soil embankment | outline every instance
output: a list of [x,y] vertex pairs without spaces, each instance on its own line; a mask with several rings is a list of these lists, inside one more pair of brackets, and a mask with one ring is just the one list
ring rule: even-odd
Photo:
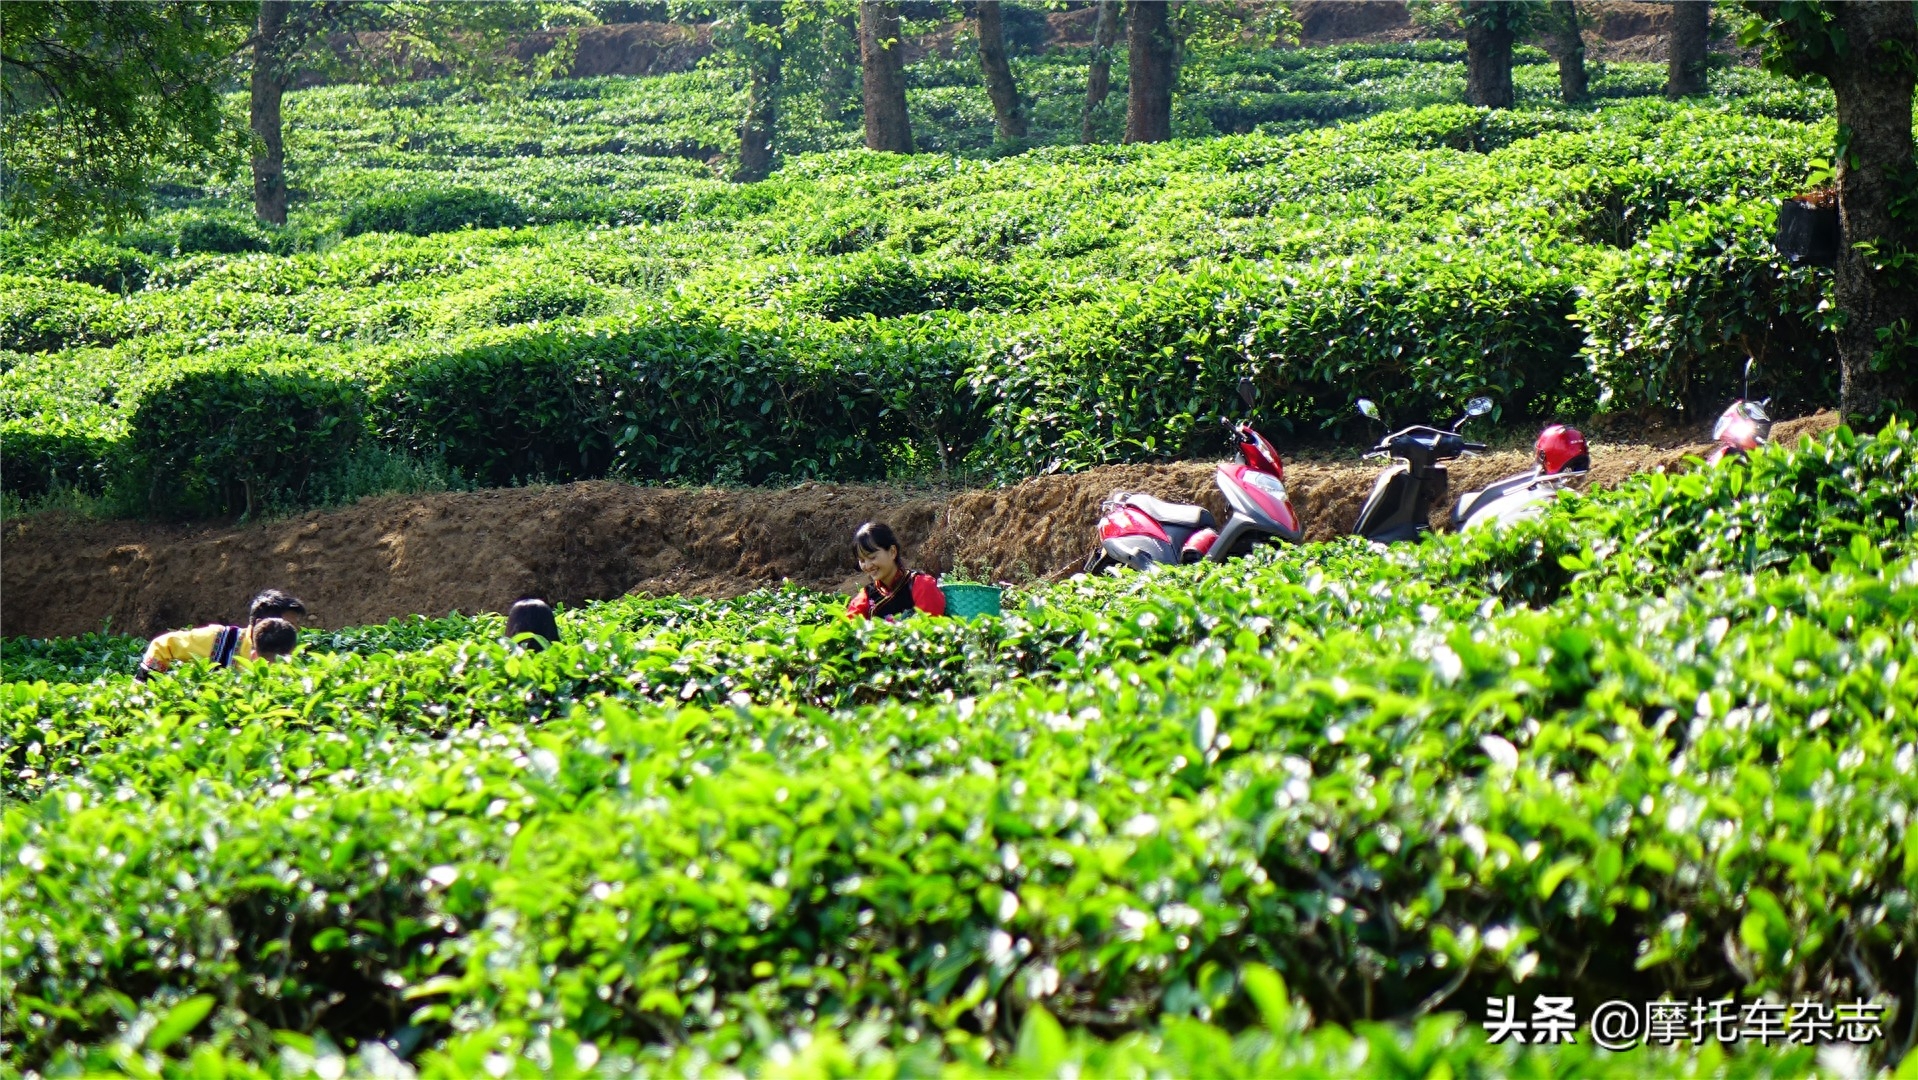
[[[8,522],[0,536],[0,635],[36,637],[65,636],[103,629],[145,634],[199,622],[238,618],[249,595],[266,586],[285,588],[306,600],[314,626],[333,627],[380,622],[400,615],[497,610],[529,592],[574,605],[636,591],[726,597],[782,581],[849,592],[857,583],[848,537],[865,520],[886,520],[917,545],[910,560],[943,571],[955,567],[1015,580],[1058,576],[1075,570],[1089,549],[1100,502],[1114,490],[1141,490],[1225,512],[1208,463],[1105,467],[1077,475],[1040,477],[1000,490],[937,493],[872,486],[807,483],[783,490],[662,489],[599,481],[544,487],[369,499],[352,507],[237,528],[94,520],[56,512]],[[1378,470],[1370,466],[1305,461],[1288,464],[1286,480],[1312,540],[1328,539],[1349,529]],[[1705,447],[1599,444],[1591,483],[1612,486],[1636,471],[1674,466]],[[1453,463],[1450,486],[1455,495],[1528,466],[1527,454],[1509,450]],[[1834,426],[1832,413],[1777,425],[1776,439],[1789,440]]]

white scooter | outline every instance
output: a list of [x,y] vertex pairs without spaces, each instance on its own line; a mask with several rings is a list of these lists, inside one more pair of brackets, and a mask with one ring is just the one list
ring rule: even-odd
[[1535,445],[1535,464],[1533,468],[1497,481],[1480,490],[1465,493],[1455,508],[1452,517],[1453,527],[1463,530],[1501,527],[1512,522],[1541,516],[1548,505],[1567,484],[1585,476],[1589,470],[1589,454],[1582,433],[1563,425],[1550,425],[1542,432]]

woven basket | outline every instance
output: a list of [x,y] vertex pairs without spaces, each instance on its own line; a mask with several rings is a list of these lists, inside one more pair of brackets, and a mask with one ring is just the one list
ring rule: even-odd
[[1002,590],[992,586],[968,584],[946,584],[939,586],[946,599],[946,614],[953,617],[969,619],[983,615],[1000,615],[1002,611],[1001,604]]

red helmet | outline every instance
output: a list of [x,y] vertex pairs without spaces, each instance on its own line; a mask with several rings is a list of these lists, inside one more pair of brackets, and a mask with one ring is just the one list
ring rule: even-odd
[[1586,441],[1578,430],[1561,424],[1555,424],[1544,428],[1535,445],[1535,462],[1541,473],[1554,474],[1565,470],[1584,471],[1589,470],[1590,462]]

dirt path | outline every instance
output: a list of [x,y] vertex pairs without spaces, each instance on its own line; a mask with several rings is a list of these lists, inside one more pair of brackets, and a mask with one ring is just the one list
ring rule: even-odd
[[[575,604],[636,591],[727,597],[782,580],[849,592],[857,582],[848,537],[865,520],[886,520],[918,548],[907,554],[916,564],[944,571],[956,566],[1016,581],[1068,572],[1085,557],[1100,502],[1115,489],[1141,490],[1225,512],[1208,463],[1106,467],[1077,475],[1041,477],[1007,489],[940,494],[871,486],[808,483],[786,490],[665,490],[601,481],[544,487],[370,499],[348,508],[238,528],[92,520],[56,512],[8,522],[0,536],[0,635],[37,637],[65,636],[103,629],[144,634],[198,622],[238,619],[250,594],[269,586],[290,590],[307,602],[313,626],[334,627],[380,622],[400,615],[499,610],[524,593]],[[1375,467],[1305,461],[1287,464],[1286,480],[1312,540],[1328,539],[1349,529],[1377,471]],[[1595,445],[1593,483],[1612,486],[1634,471],[1674,466],[1701,446]],[[1528,454],[1508,451],[1454,462],[1450,475],[1453,495],[1528,466]],[[1785,441],[1834,426],[1830,413],[1778,425],[1774,436]]]

